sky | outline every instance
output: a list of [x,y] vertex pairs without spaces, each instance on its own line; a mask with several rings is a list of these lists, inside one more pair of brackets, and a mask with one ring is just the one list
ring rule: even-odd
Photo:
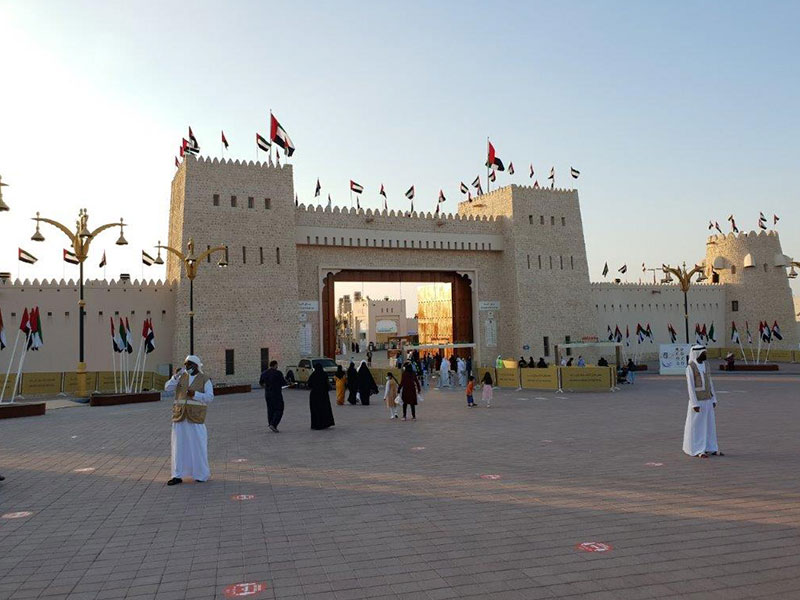
[[[641,267],[701,259],[710,218],[727,230],[727,216],[732,213],[741,229],[756,229],[759,211],[781,217],[777,227],[786,255],[800,257],[798,186],[791,183],[800,158],[800,2],[466,2],[208,2],[0,0],[0,174],[10,212],[0,213],[0,270],[27,278],[75,276],[78,269],[60,261],[66,236],[43,225],[44,243],[31,242],[34,213],[73,224],[79,208],[88,208],[92,227],[124,217],[129,246],[115,247],[116,231],[97,236],[86,265],[88,278],[105,276],[98,263],[105,249],[108,259],[106,276],[163,277],[163,267],[142,267],[139,253],[166,239],[170,187],[178,145],[191,124],[205,155],[221,156],[220,129],[232,145],[225,157],[255,159],[254,132],[266,133],[271,109],[295,142],[295,186],[301,202],[312,202],[317,177],[336,204],[349,205],[349,179],[365,186],[362,206],[380,208],[379,185],[387,187],[390,208],[408,209],[403,191],[416,185],[415,208],[433,211],[440,188],[446,196],[445,211],[456,211],[460,184],[484,173],[486,138],[490,137],[504,163],[514,162],[516,175],[500,174],[498,184],[531,184],[527,171],[532,163],[540,185],[555,166],[556,184],[579,189],[591,278],[599,281],[606,260],[612,272],[627,263],[629,282],[642,277]],[[35,266],[20,264],[16,259],[19,245],[41,259]],[[568,175],[571,166],[581,171],[574,183]]]

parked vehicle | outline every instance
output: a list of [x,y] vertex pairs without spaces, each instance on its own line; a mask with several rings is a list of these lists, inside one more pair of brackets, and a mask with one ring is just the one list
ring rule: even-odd
[[287,367],[286,377],[287,381],[293,381],[300,385],[307,385],[308,380],[316,365],[321,364],[328,378],[329,385],[331,389],[335,388],[334,376],[337,370],[337,365],[335,361],[326,357],[310,357],[301,359],[297,366],[291,366]]

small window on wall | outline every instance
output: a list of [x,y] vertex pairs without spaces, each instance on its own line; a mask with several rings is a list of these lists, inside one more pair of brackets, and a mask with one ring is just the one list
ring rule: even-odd
[[529,224],[533,224],[533,215],[529,215]]
[[249,209],[253,209],[254,207],[254,198],[252,197],[248,197],[248,207]]
[[[572,350],[571,348],[567,348],[566,350],[566,354],[567,356],[571,356],[572,354]],[[565,343],[568,344],[569,344],[571,340],[571,336],[565,336]]]
[[739,310],[739,303],[737,300],[733,300],[731,303],[731,311],[734,312],[738,312]]
[[549,357],[550,355],[550,348],[549,337],[544,335],[543,340],[543,352],[545,357]]
[[566,218],[562,216],[561,218],[561,222],[562,226],[565,226],[566,224]]
[[236,207],[237,205],[237,196],[233,195],[232,195],[230,200],[231,204],[231,207]]
[[276,248],[276,264],[281,264],[280,247]]
[[219,206],[220,202],[220,198],[219,194],[213,194],[213,206]]
[[730,270],[731,270],[731,274],[736,274],[736,267],[735,265],[731,265]]
[[545,219],[544,215],[540,215],[540,225],[544,225],[545,223]]
[[259,247],[259,252],[260,264],[264,265],[264,258],[263,247]]
[[234,349],[225,349],[225,375],[234,375]]
[[246,264],[246,247],[243,246],[242,249],[242,263],[245,264]]
[[260,356],[261,370],[263,371],[268,369],[269,365],[269,348],[260,348]]
[[271,209],[271,199],[269,198],[265,198],[264,201],[264,208],[268,210]]
[[551,226],[555,225],[555,217],[553,216],[550,217],[550,222]]

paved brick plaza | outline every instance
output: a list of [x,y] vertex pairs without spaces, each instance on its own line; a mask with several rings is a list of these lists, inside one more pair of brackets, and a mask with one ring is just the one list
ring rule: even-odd
[[[0,515],[29,510],[32,516],[0,520],[0,599],[222,598],[227,585],[262,581],[268,587],[251,598],[544,598],[578,596],[594,598],[797,598],[800,593],[800,459],[800,376],[719,376],[718,427],[725,458],[689,459],[680,450],[686,400],[682,379],[646,376],[615,394],[566,394],[498,391],[493,408],[465,409],[461,393],[429,393],[416,422],[390,422],[381,401],[369,407],[333,407],[338,427],[322,432],[308,430],[307,392],[289,392],[281,435],[268,433],[262,393],[219,397],[209,413],[211,482],[169,487],[169,403],[52,410],[45,417],[0,421],[0,472],[8,477],[0,486]],[[585,541],[612,545],[608,552],[582,552],[575,547]],[[239,494],[254,495],[251,500],[233,500]]]

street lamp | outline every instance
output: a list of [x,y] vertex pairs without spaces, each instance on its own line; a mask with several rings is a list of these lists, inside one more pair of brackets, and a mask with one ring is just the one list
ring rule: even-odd
[[798,273],[795,267],[800,267],[800,262],[794,261],[795,260],[790,260],[789,266],[791,267],[789,273],[787,274],[787,278],[794,279],[798,277]]
[[2,194],[2,187],[5,187],[9,185],[2,182],[2,178],[0,175],[0,212],[6,211],[10,211],[10,207],[3,201]]
[[123,234],[125,225],[122,219],[117,223],[107,223],[90,232],[87,226],[88,218],[88,212],[86,208],[80,209],[75,228],[75,233],[71,232],[68,227],[54,220],[41,217],[38,211],[32,220],[36,221],[36,229],[31,239],[41,243],[45,238],[40,232],[39,225],[43,222],[51,225],[61,230],[70,240],[74,253],[79,264],[79,359],[77,371],[77,396],[83,398],[88,397],[86,382],[86,368],[84,348],[84,321],[85,313],[83,264],[87,257],[91,242],[100,232],[113,227],[120,227],[120,235],[115,244],[122,246],[127,244]]
[[159,243],[156,247],[160,250],[163,249],[177,256],[184,264],[187,276],[190,282],[189,315],[190,343],[190,350],[189,354],[194,354],[194,319],[193,296],[193,281],[196,276],[199,263],[204,259],[208,257],[215,252],[223,252],[223,256],[218,263],[219,267],[224,268],[228,266],[227,258],[228,254],[227,246],[217,246],[209,249],[197,256],[194,255],[194,243],[191,237],[187,244],[187,251],[185,254],[179,250]]
[[687,271],[685,261],[682,267],[674,268],[667,265],[662,265],[663,272],[667,275],[666,279],[671,281],[671,275],[677,277],[682,291],[684,295],[685,340],[687,345],[689,341],[688,297],[688,291],[692,283],[691,279],[696,273],[700,274],[696,281],[699,282],[706,280],[707,278],[703,272],[703,265],[695,265],[692,269]]

